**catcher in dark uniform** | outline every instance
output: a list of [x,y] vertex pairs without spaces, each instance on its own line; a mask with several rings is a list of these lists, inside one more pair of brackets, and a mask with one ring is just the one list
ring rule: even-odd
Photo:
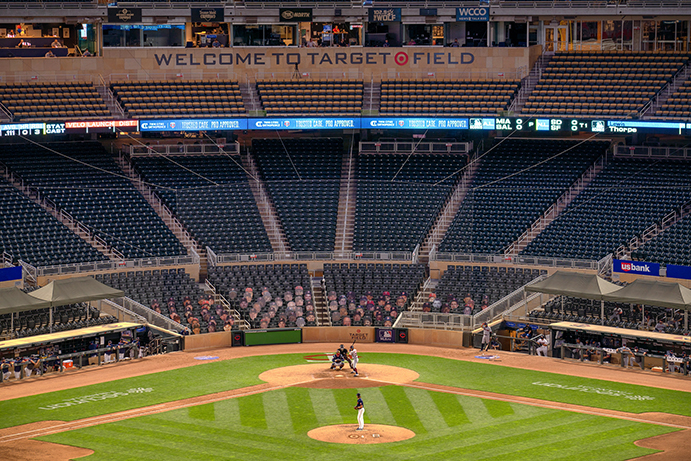
[[353,365],[350,356],[349,351],[345,348],[343,344],[342,343],[338,349],[338,352],[341,356],[344,361],[348,363],[351,369],[353,369]]

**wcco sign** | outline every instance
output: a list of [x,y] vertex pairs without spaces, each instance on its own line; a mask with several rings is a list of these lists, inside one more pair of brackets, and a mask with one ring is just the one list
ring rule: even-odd
[[456,8],[456,22],[478,21],[482,21],[486,22],[489,21],[489,7],[465,7],[461,8]]

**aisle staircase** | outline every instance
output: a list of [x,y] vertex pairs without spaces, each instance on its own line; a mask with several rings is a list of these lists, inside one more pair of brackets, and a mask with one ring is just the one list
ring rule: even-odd
[[352,252],[356,203],[357,187],[357,182],[355,176],[355,172],[356,158],[355,153],[351,150],[348,155],[344,155],[343,160],[340,186],[338,212],[335,244],[334,249],[337,258],[345,258],[347,254]]

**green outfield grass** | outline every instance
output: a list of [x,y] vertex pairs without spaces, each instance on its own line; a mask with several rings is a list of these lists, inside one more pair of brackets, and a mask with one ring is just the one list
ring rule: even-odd
[[417,436],[406,441],[379,445],[343,445],[315,441],[306,436],[309,430],[321,426],[346,423],[356,425],[355,390],[289,388],[178,410],[42,437],[41,440],[88,448],[95,451],[87,460],[216,460],[231,459],[254,460],[281,459],[295,460],[412,459],[486,459],[511,461],[542,459],[577,460],[625,460],[655,451],[634,446],[633,441],[669,432],[674,429],[654,425],[488,400],[396,386],[361,389],[366,407],[365,422],[401,426],[413,430]]
[[[0,402],[0,428],[46,420],[62,420],[67,421],[244,387],[261,383],[257,375],[272,368],[306,363],[303,354],[291,354],[253,357],[199,364],[195,366],[113,381],[105,383]],[[691,393],[666,390],[621,383],[504,367],[489,363],[473,363],[433,357],[383,353],[361,353],[362,360],[360,368],[366,372],[367,363],[385,364],[412,369],[421,374],[418,383],[429,383],[529,397],[636,413],[655,411],[691,416]],[[114,392],[127,393],[128,395],[56,409],[46,410],[52,405],[97,394]],[[643,398],[651,400],[633,400],[626,397]],[[560,386],[577,389],[558,388],[550,386]]]

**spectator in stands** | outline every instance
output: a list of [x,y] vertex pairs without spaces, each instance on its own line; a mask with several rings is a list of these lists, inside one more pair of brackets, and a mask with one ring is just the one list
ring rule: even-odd
[[286,324],[285,320],[281,319],[282,320],[279,320],[278,324],[278,328],[286,328]]
[[57,57],[56,56],[50,49],[49,51],[45,53],[44,57],[51,58]]
[[192,319],[191,326],[193,333],[197,335],[201,333],[201,327],[200,323],[198,319],[193,317]]
[[458,39],[456,39],[458,38],[454,39],[454,41],[451,46],[454,47],[460,47],[460,45]]
[[422,311],[425,312],[431,312],[431,306],[429,302],[427,302],[423,304]]
[[372,319],[369,317],[365,317],[363,321],[363,325],[366,326],[371,326],[372,324]]
[[342,320],[343,326],[351,326],[351,318],[348,316],[344,316]]
[[223,47],[217,38],[215,38],[212,43],[212,47],[214,48],[218,48]]
[[474,301],[472,298],[470,293],[467,293],[463,300],[465,305],[468,306],[468,305],[472,308],[470,309],[474,308]]
[[91,52],[88,49],[86,50],[82,53],[82,57],[89,57],[93,56]]
[[385,41],[382,46],[384,47],[388,47],[390,46],[389,43],[388,39],[385,39]]

